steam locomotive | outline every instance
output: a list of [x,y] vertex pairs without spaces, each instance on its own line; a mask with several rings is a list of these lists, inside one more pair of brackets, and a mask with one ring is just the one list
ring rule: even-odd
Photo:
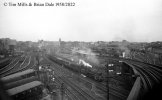
[[48,58],[52,61],[62,66],[63,66],[68,69],[76,73],[78,73],[84,75],[89,78],[96,81],[100,82],[105,81],[105,77],[104,77],[103,73],[96,71],[98,70],[94,70],[90,67],[87,67],[83,65],[76,64],[69,60],[69,61],[64,59],[55,57],[56,56],[47,55]]

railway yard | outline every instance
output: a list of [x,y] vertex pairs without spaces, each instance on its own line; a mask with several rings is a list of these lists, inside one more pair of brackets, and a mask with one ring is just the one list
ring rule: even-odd
[[0,80],[0,100],[162,100],[162,0],[92,0],[0,0]]
[[[4,59],[0,59],[1,66],[0,69],[0,75],[1,81],[3,85],[3,89],[8,94],[3,94],[9,97],[9,99],[20,100],[82,100],[140,100],[145,98],[147,94],[155,88],[153,87],[159,86],[161,83],[162,72],[161,62],[159,61],[155,61],[148,57],[143,58],[138,56],[141,54],[133,52],[129,59],[122,57],[108,56],[105,54],[97,54],[95,55],[77,51],[77,52],[71,54],[67,53],[63,53],[59,52],[54,54],[47,53],[46,51],[30,51],[22,53],[18,55],[9,56]],[[3,99],[6,100],[5,96]],[[30,98],[26,97],[30,96]]]

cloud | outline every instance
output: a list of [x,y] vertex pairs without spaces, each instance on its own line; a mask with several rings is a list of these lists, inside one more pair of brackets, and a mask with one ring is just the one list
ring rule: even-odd
[[[105,41],[120,40],[125,39],[129,41],[154,41],[161,40],[162,24],[162,13],[161,9],[162,1],[160,0],[100,0],[102,1],[95,0],[71,0],[77,3],[75,7],[4,7],[0,6],[0,33],[2,37],[10,37],[15,38],[21,40],[37,40],[41,38],[48,40],[58,40],[58,38],[61,38],[66,41],[72,40],[70,41]],[[19,38],[20,34],[23,34],[21,38]],[[64,2],[67,0],[60,0]],[[1,3],[4,1],[2,0]],[[30,36],[35,35],[32,37]],[[41,0],[36,0],[39,1]]]

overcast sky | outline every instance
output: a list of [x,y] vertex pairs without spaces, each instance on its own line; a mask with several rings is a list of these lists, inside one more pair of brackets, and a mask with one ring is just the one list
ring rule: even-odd
[[45,1],[50,2],[50,1],[55,2],[59,1],[60,2],[64,2],[68,1],[76,3],[75,7],[16,7],[3,7],[3,3],[8,1],[16,3],[19,1],[33,2],[35,0],[0,0],[0,38],[6,38],[6,37],[15,39],[23,41],[29,40],[34,41],[41,39],[45,40],[56,41],[60,38],[65,41],[110,41],[114,40],[120,41],[124,39],[131,41],[145,41],[149,42],[154,41],[162,41],[162,0],[38,0],[34,2],[39,2],[45,3]]

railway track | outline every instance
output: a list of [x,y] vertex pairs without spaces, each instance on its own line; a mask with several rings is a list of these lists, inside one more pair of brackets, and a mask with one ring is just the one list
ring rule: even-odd
[[[162,67],[160,66],[159,66],[145,62],[133,60],[134,59],[128,59],[114,58],[110,58],[106,57],[107,59],[116,60],[120,60],[127,63],[132,65],[136,67],[135,68],[140,74],[141,72],[141,79],[142,77],[142,76],[146,78],[144,79],[151,81],[148,79],[154,80],[155,83],[158,83],[162,81],[161,76],[162,78]],[[151,83],[150,81],[149,84]]]
[[4,75],[4,74],[8,73],[12,70],[18,65],[19,65],[19,63],[20,59],[22,59],[24,58],[20,58],[18,59],[17,59],[11,64],[13,65],[8,66],[8,68],[3,70],[3,71],[0,72],[0,76]]
[[80,93],[83,99],[80,100],[97,100],[95,98],[88,93],[87,93],[83,90],[81,90],[83,89],[77,86],[77,85],[72,82],[67,80],[67,79],[64,78],[66,77],[61,77],[61,78],[63,81],[65,83],[69,86],[74,90],[79,93]]
[[80,100],[100,100],[102,99],[97,99],[89,93],[88,93],[72,82],[67,78],[64,77],[66,72],[65,71],[62,67],[49,60],[47,58],[45,59],[49,61],[47,62],[51,62],[52,66],[53,64],[52,70],[53,68],[57,76],[57,79],[58,77],[60,81],[61,80],[64,84],[65,82],[65,86],[66,84],[68,91],[70,88],[71,93],[72,91],[74,95],[75,94],[79,99]]
[[[125,90],[122,89],[116,86],[110,85],[109,83],[109,94],[114,95],[116,97],[120,98],[122,100],[126,100],[128,95],[129,95],[129,91]],[[97,87],[96,88],[106,93],[108,92],[107,86],[104,84],[99,84],[95,86]]]
[[[109,90],[110,94],[111,94],[122,99],[123,100],[125,100],[127,97],[129,93],[128,91],[123,91],[123,90],[116,87],[110,87],[110,92]],[[104,94],[107,94],[106,87],[101,84],[101,85],[95,83],[91,81],[92,82],[88,81],[90,84],[96,84],[97,87],[97,85],[103,89],[100,89],[106,93]],[[64,71],[64,76],[67,75],[65,76],[69,76],[72,74],[68,75],[69,72],[67,70],[65,73]],[[65,70],[66,69],[62,69],[60,65],[61,71]],[[84,79],[82,78],[82,80],[86,80]],[[59,65],[54,65],[57,66]],[[70,73],[72,73],[71,71]],[[122,92],[122,93],[121,94],[121,92]]]
[[23,64],[22,62],[18,69],[14,70],[12,70],[12,72],[5,74],[5,76],[18,72],[26,70],[32,68],[34,68],[36,64],[35,62],[36,62],[34,58],[35,57],[29,56],[29,58],[28,56],[26,60],[24,60]]
[[[143,87],[142,88],[147,90],[147,91],[153,88],[154,86],[155,85],[160,83],[161,81],[162,83],[162,67],[160,66],[154,65],[154,63],[149,63],[152,62],[150,58],[149,57],[147,58],[149,59],[144,59],[144,61],[146,60],[146,62],[141,61],[141,60],[138,61],[131,59],[115,58],[109,58],[105,56],[106,57],[98,56],[96,57],[106,58],[104,59],[119,61],[119,60],[125,62],[127,62],[134,66],[135,66],[135,68],[139,74],[141,78]],[[113,91],[116,92],[116,90]],[[142,59],[144,58],[139,58]],[[104,92],[104,89],[103,90]]]
[[17,61],[13,66],[11,66],[7,69],[0,73],[0,76],[5,76],[9,74],[14,72],[19,69],[19,68],[22,63],[18,62],[23,60],[24,62],[25,58],[26,57],[23,57],[18,60]]
[[14,59],[11,63],[4,67],[0,69],[0,73],[8,69],[9,68],[18,61],[19,58],[20,60],[20,57],[18,57]]
[[[15,73],[21,71],[26,70],[30,68],[34,68],[36,64],[35,57],[33,56],[22,56],[22,57],[18,59],[19,58],[16,59],[14,63],[16,64],[13,65],[12,63],[11,66],[10,66],[6,69],[1,72],[0,75],[1,77]],[[19,61],[24,61],[20,63]]]
[[6,67],[12,62],[13,62],[14,58],[12,57],[8,57],[10,58],[6,58],[1,61],[0,62],[0,71],[4,69]]
[[[74,93],[70,91],[67,87],[64,88],[65,90],[65,94],[68,95],[68,98],[70,98],[70,100],[79,100],[79,98],[76,95],[74,95]],[[57,86],[61,87],[60,84],[62,84],[62,81],[57,78],[55,78],[55,82],[56,82]],[[71,96],[72,96],[72,97]],[[69,100],[69,99],[68,100]]]
[[160,83],[162,79],[160,78],[161,76],[161,74],[157,72],[150,67],[146,66],[142,65],[144,66],[139,65],[135,64],[137,65],[133,64],[134,67],[135,65],[135,68],[138,72],[142,80],[143,86],[146,91],[147,91],[153,88],[154,85],[159,84],[160,84]]
[[[69,95],[67,96],[73,100],[86,100],[84,99],[80,96],[80,93],[78,98],[77,94],[78,96],[78,92],[74,90],[70,87],[68,87],[68,85],[65,87],[64,87],[66,95]],[[63,83],[65,82],[61,80],[63,79],[57,78],[56,79],[60,84]]]
[[34,69],[37,63],[36,64],[36,60],[35,57],[32,57],[31,55],[31,57],[28,64],[27,63],[26,68],[25,66],[23,70],[30,69],[31,68],[32,69],[33,67]]
[[[79,100],[71,91],[66,88],[65,92],[68,97],[68,100]],[[73,94],[73,97],[70,95]]]
[[[57,74],[58,75],[62,77],[58,77],[62,82],[66,84],[66,86],[68,86],[73,92],[74,93],[79,97],[77,98],[81,98],[78,100],[97,100],[89,94],[84,91],[79,87],[63,76],[65,75],[61,73],[58,73],[58,71],[55,71]],[[59,72],[62,70],[61,68]],[[56,65],[55,64],[55,66],[56,66]],[[58,67],[57,66],[57,68],[58,68]]]

